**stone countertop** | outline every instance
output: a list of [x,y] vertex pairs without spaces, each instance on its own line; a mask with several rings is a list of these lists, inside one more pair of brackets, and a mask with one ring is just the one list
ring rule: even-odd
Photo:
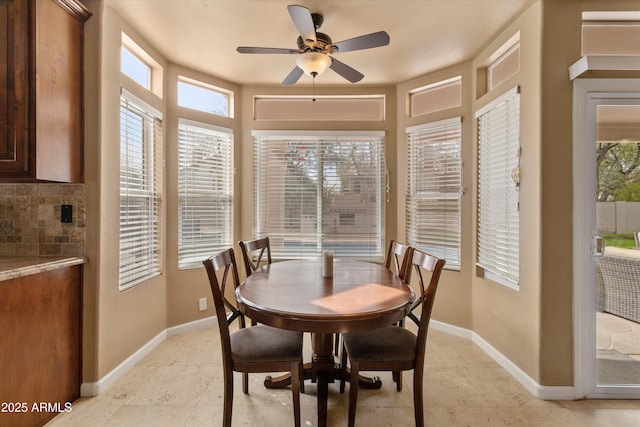
[[87,261],[85,257],[71,256],[61,257],[0,257],[0,281],[3,281],[26,276],[60,268],[76,265],[83,264]]

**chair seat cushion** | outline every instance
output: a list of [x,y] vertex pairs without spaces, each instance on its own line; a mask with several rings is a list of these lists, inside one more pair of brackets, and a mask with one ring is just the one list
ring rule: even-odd
[[230,335],[230,340],[232,356],[234,360],[245,362],[270,362],[297,361],[301,360],[302,354],[302,346],[303,340],[301,332],[290,331],[263,325],[254,326],[240,329]]
[[403,328],[395,326],[387,326],[382,328],[373,330],[360,332],[343,334],[344,343],[348,355],[351,360],[362,361],[412,361],[415,357],[415,351],[417,336],[411,332]]

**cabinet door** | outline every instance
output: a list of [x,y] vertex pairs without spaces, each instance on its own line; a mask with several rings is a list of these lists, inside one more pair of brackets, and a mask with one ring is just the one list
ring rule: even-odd
[[28,173],[31,168],[29,156],[30,152],[29,147],[29,51],[30,53],[28,32],[29,26],[29,3],[25,0],[2,0],[0,4],[0,172],[12,173],[8,176],[21,177]]
[[[79,397],[81,381],[81,352],[82,266],[71,266],[0,282],[0,402],[26,403],[26,411],[21,407],[10,412],[0,413],[0,426],[5,427],[41,426],[62,410],[69,409],[69,405]],[[41,411],[32,409],[34,404],[39,408],[40,402],[48,403],[54,407]]]
[[82,130],[82,48],[83,24],[56,0],[40,0],[35,3],[35,97],[36,179],[41,180],[64,182],[82,182],[83,177],[82,168],[83,161]]
[[77,0],[0,0],[0,179],[15,181],[37,181],[82,182],[83,175],[82,84],[82,72],[83,24],[92,14]]

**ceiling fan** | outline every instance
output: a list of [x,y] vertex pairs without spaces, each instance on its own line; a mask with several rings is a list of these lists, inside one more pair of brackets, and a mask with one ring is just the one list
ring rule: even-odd
[[365,76],[355,69],[329,55],[338,52],[345,52],[366,49],[388,45],[390,40],[389,36],[385,31],[381,31],[356,37],[335,43],[331,39],[328,35],[317,31],[323,23],[323,16],[317,13],[311,13],[308,8],[298,5],[288,5],[288,11],[300,35],[297,39],[298,49],[258,47],[247,47],[243,46],[237,47],[237,52],[253,54],[298,54],[297,65],[285,78],[282,83],[286,85],[295,84],[304,73],[314,78],[323,73],[326,69],[329,68],[353,84],[359,81]]

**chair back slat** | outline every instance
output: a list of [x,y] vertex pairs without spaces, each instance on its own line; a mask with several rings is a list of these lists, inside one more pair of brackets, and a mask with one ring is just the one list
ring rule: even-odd
[[238,243],[242,251],[243,259],[245,267],[246,277],[250,276],[255,271],[263,264],[271,264],[272,260],[270,246],[269,237],[262,238],[246,241],[239,241]]
[[[235,291],[239,283],[239,279],[234,252],[232,248],[230,248],[214,255],[203,261],[203,264],[207,273],[213,298],[214,305],[221,337],[221,344],[225,357],[231,354],[229,325],[236,319],[239,319],[240,324],[240,328],[244,328],[245,324],[244,317],[237,307],[228,300],[225,295],[226,284],[231,280]],[[218,272],[223,269],[221,281],[218,278]]]
[[389,246],[385,262],[385,267],[396,273],[403,279],[405,275],[410,261],[408,252],[410,252],[410,246],[391,240]]
[[434,301],[440,277],[446,261],[414,248],[412,251],[410,264],[406,278],[406,282],[409,283],[411,278],[411,270],[416,273],[418,283],[420,287],[420,295],[412,307],[414,308],[421,304],[421,314],[419,319],[409,316],[412,320],[417,321],[419,327],[416,348],[416,363],[424,363],[424,357],[427,334]]

